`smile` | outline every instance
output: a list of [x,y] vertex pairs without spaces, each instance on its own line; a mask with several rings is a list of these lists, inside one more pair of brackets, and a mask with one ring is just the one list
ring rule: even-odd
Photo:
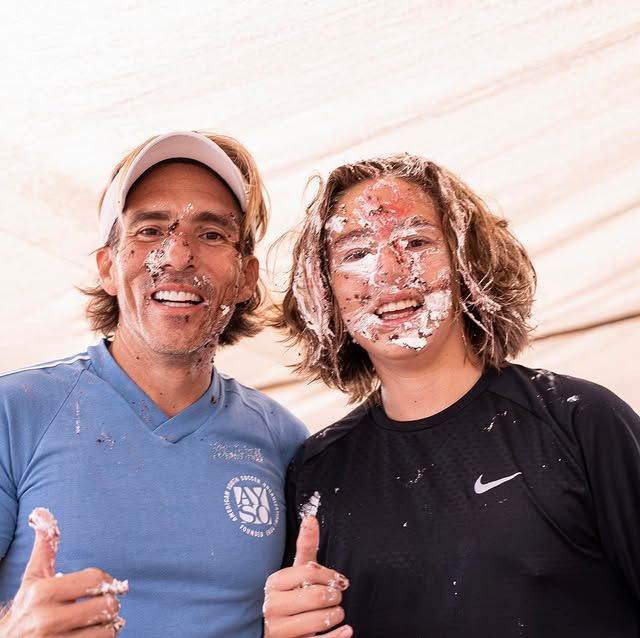
[[191,292],[170,290],[159,290],[154,292],[151,296],[153,300],[169,307],[177,307],[182,308],[201,304],[205,300],[199,295]]
[[414,299],[406,299],[403,300],[385,303],[379,306],[375,310],[375,314],[382,319],[403,318],[411,315],[418,308],[422,307],[422,303]]

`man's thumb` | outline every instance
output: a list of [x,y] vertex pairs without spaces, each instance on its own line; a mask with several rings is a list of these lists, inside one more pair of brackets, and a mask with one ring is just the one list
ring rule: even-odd
[[24,573],[24,579],[46,578],[55,576],[55,564],[59,541],[59,531],[57,522],[49,510],[42,508],[36,508],[30,514],[28,520],[29,524],[35,531],[35,537],[32,552]]
[[320,532],[318,520],[315,516],[307,516],[302,520],[296,544],[296,554],[293,565],[301,565],[311,561],[316,561],[320,537]]

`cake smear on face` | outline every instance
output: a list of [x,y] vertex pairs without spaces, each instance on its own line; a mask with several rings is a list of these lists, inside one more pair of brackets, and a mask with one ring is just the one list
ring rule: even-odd
[[[240,235],[239,214],[226,187],[215,178],[198,168],[176,164],[156,168],[133,187],[128,196],[127,208],[122,218],[124,239],[114,258],[120,308],[122,316],[118,331],[122,338],[131,333],[157,353],[198,357],[199,365],[210,361],[209,355],[202,357],[203,349],[215,350],[219,339],[233,316],[242,280],[243,260],[239,250]],[[166,204],[166,210],[154,212],[158,197]],[[166,187],[175,178],[181,188]]]
[[311,221],[311,232],[313,239],[313,245],[308,247],[306,253],[297,264],[292,285],[292,290],[300,312],[308,329],[316,335],[317,339],[321,342],[326,338],[334,336],[329,326],[331,311],[330,305],[324,285],[318,249],[320,245],[322,233],[322,224],[317,214]]
[[340,302],[342,317],[351,335],[371,341],[382,341],[408,349],[421,350],[429,345],[431,336],[451,313],[450,261],[436,210],[429,197],[417,185],[397,179],[381,178],[367,184],[355,198],[349,199],[349,190],[343,197],[343,205],[325,224],[329,253],[333,287]]
[[[181,217],[168,226],[166,237],[162,238],[160,246],[152,249],[148,252],[144,260],[144,266],[150,277],[148,288],[149,292],[164,283],[169,284],[173,283],[182,284],[198,289],[198,294],[192,293],[184,299],[174,295],[175,299],[168,295],[160,296],[148,292],[149,301],[157,296],[157,300],[161,300],[170,305],[178,306],[185,303],[202,304],[203,308],[212,306],[210,300],[215,294],[215,287],[209,278],[205,275],[193,275],[189,272],[176,272],[172,269],[167,270],[167,264],[171,252],[179,242],[191,253],[189,263],[195,261],[185,232],[180,228],[180,224],[185,218]],[[189,203],[187,206],[190,210],[192,207]]]

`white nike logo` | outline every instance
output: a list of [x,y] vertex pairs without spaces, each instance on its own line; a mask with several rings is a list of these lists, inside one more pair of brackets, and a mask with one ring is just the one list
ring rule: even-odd
[[481,474],[476,481],[474,485],[474,492],[477,494],[481,494],[490,490],[502,484],[511,480],[517,476],[522,474],[522,472],[517,472],[512,475],[486,483],[482,483],[482,479],[483,475]]

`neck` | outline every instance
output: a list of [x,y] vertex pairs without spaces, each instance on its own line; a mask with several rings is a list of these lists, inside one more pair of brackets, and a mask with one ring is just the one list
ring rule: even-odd
[[191,353],[183,356],[158,354],[147,349],[135,350],[123,339],[116,334],[110,349],[110,353],[118,364],[158,407],[170,417],[175,416],[199,399],[210,385],[213,368],[213,351]]
[[410,360],[374,361],[376,371],[381,381],[382,404],[388,417],[398,421],[411,421],[432,416],[452,405],[469,391],[482,375],[482,368],[480,364],[469,357],[460,341],[460,347],[445,353],[420,353]]

